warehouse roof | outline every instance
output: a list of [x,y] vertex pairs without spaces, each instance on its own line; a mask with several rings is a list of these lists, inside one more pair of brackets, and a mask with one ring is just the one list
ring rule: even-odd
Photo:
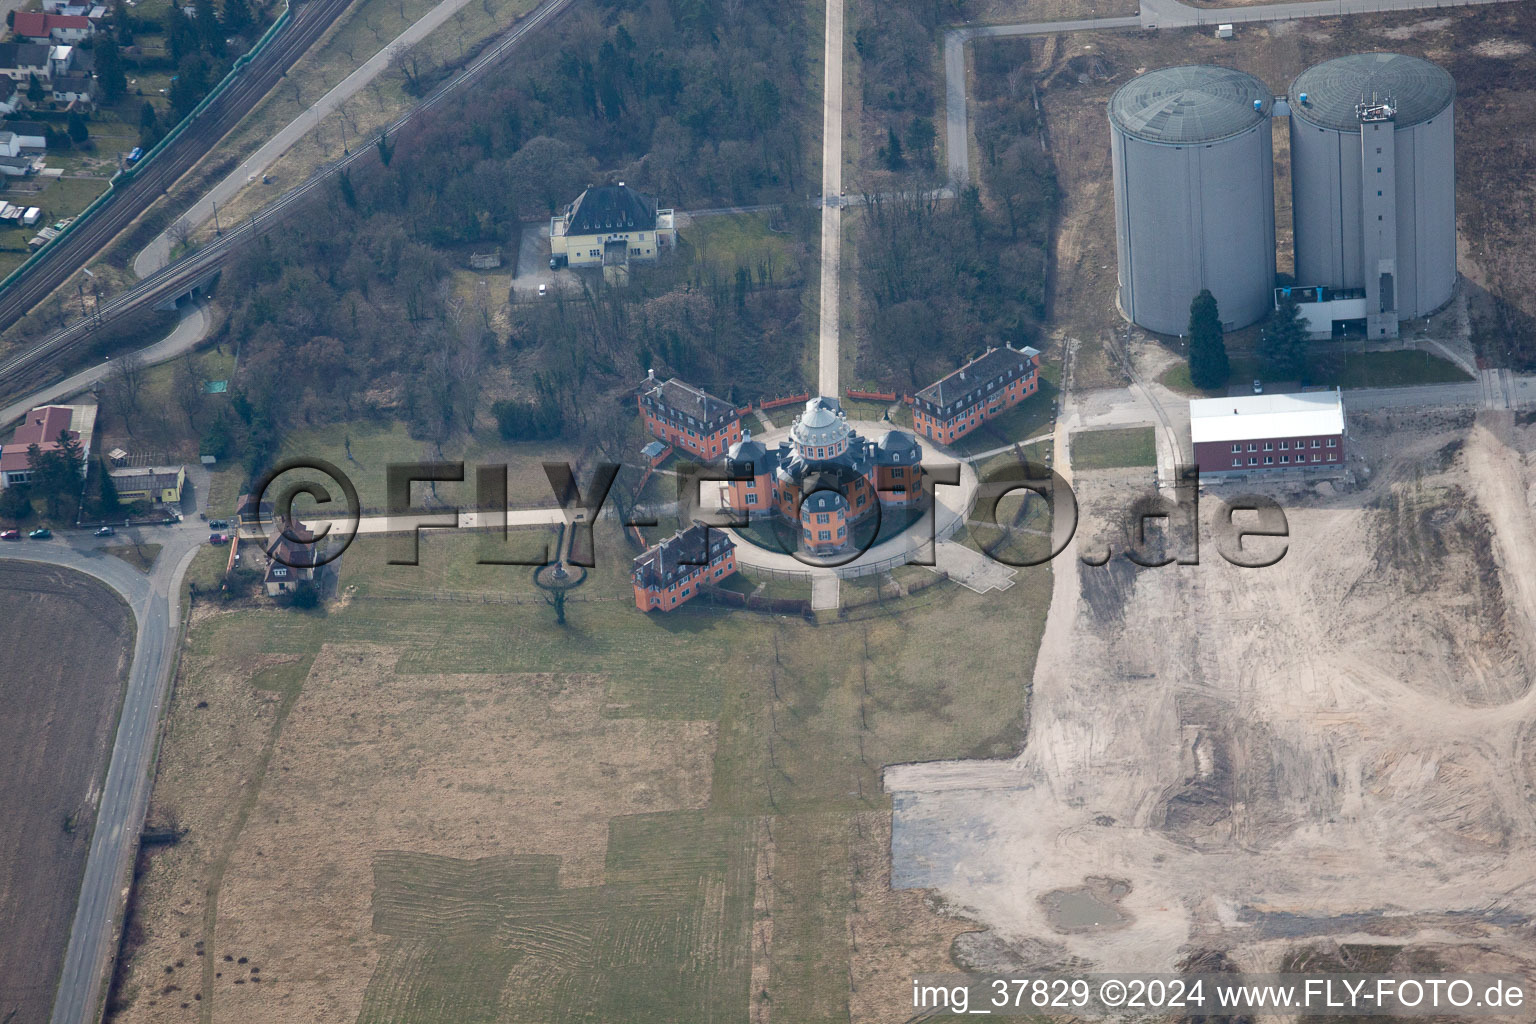
[[1247,439],[1341,435],[1345,432],[1342,395],[1337,391],[1291,394],[1278,394],[1190,400],[1191,434],[1193,443],[1234,441]]
[[1144,74],[1121,87],[1109,100],[1110,121],[1126,134],[1146,141],[1169,144],[1187,144],[1211,142],[1237,135],[1269,117],[1274,95],[1261,80],[1244,71],[1214,66],[1191,65],[1165,68]]
[[[1357,103],[1390,99],[1396,109],[1395,124],[1402,129],[1428,120],[1445,110],[1455,98],[1455,82],[1446,70],[1422,58],[1393,53],[1377,52],[1345,56],[1316,65],[1301,73],[1292,84],[1288,97],[1291,113],[1321,127],[1353,132],[1358,130],[1360,122],[1356,114]],[[1299,98],[1303,92],[1309,97],[1304,105]]]

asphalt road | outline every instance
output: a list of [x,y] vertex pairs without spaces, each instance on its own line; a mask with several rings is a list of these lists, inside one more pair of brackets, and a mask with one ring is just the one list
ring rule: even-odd
[[[59,533],[52,541],[8,541],[0,551],[0,568],[8,558],[66,566],[97,578],[122,595],[132,609],[137,625],[134,655],[70,937],[51,1020],[56,1024],[85,1024],[98,1018],[108,966],[114,953],[115,926],[151,788],[150,765],[160,713],[168,691],[180,612],[179,591],[187,565],[207,536],[205,524],[195,519],[175,526],[137,528],[106,539],[81,532]],[[122,543],[136,534],[146,542],[163,545],[152,574],[146,576],[121,559],[98,550],[102,546]]]
[[289,67],[299,58],[345,9],[351,0],[307,0],[293,5],[291,20],[259,55],[242,70],[236,80],[198,115],[182,134],[148,163],[79,229],[46,248],[22,278],[0,294],[0,331],[10,327],[91,259],[212,148],[278,82]]
[[843,57],[844,35],[843,0],[827,0],[825,22],[823,150],[823,172],[821,226],[820,309],[818,394],[838,395],[839,365],[841,204],[838,200],[842,191],[843,83]]

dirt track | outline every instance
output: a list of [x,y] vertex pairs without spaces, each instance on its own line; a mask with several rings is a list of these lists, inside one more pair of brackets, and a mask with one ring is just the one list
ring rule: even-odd
[[[886,785],[896,796],[893,879],[897,886],[930,887],[995,930],[972,960],[1017,968],[1084,963],[1110,970],[1168,969],[1195,949],[1227,949],[1243,968],[1276,968],[1299,946],[1358,940],[1428,949],[1446,966],[1532,967],[1536,824],[1531,805],[1536,694],[1529,685],[1536,657],[1536,540],[1529,459],[1536,432],[1494,413],[1475,424],[1448,419],[1430,428],[1382,420],[1355,425],[1356,445],[1375,470],[1369,486],[1341,494],[1284,498],[1293,537],[1288,555],[1273,568],[1243,571],[1220,560],[1207,533],[1200,566],[1060,571],[1035,677],[1032,728],[1017,760],[901,766],[887,771]],[[1118,906],[1127,923],[1071,932],[1052,923],[1042,898],[1094,878],[1130,883]],[[1089,544],[1109,509],[1123,508],[1132,489],[1110,472],[1077,476]]]
[[0,684],[0,840],[0,1021],[46,1021],[63,957],[89,844],[103,771],[132,650],[133,621],[126,605],[102,584],[73,571],[28,563],[0,561],[0,620],[9,639]]

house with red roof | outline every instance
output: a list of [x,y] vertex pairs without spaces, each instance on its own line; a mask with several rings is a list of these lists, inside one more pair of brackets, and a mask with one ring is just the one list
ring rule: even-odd
[[58,438],[63,432],[80,443],[83,455],[81,470],[83,479],[89,464],[90,449],[97,409],[96,404],[82,405],[53,405],[36,407],[28,412],[22,424],[16,428],[11,440],[0,447],[0,488],[29,483],[31,479],[30,448],[35,444],[44,453],[62,448]]

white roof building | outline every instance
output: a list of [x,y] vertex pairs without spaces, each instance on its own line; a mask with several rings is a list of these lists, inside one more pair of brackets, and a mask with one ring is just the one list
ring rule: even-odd
[[1342,393],[1336,391],[1246,396],[1190,400],[1191,436],[1193,443],[1224,442],[1263,438],[1341,435],[1346,433]]

